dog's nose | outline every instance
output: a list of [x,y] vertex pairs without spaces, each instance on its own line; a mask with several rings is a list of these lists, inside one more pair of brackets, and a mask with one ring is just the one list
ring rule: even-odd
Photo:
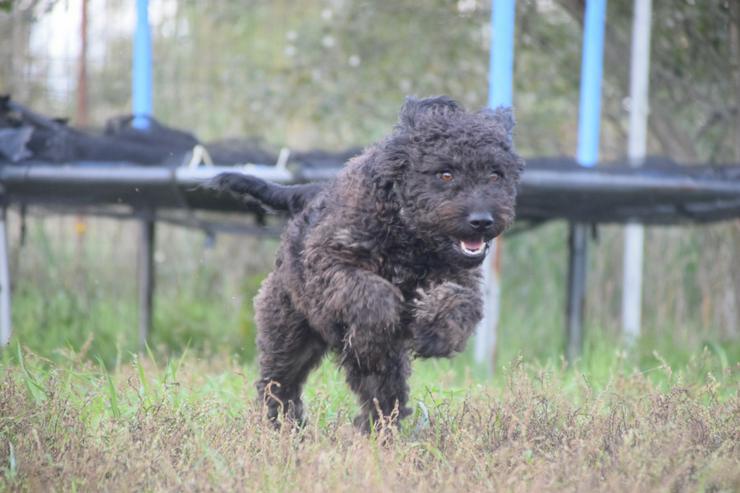
[[493,218],[491,214],[487,212],[473,212],[468,217],[468,221],[471,226],[475,229],[481,231],[485,230],[491,227],[494,223]]

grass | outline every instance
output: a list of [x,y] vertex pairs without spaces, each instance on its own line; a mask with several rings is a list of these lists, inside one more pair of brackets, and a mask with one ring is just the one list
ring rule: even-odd
[[655,367],[645,372],[634,368],[620,351],[615,352],[604,375],[591,378],[591,368],[528,364],[519,358],[511,362],[492,380],[483,380],[458,360],[417,363],[412,381],[412,401],[416,411],[400,428],[386,427],[370,438],[357,435],[350,423],[356,406],[339,373],[329,361],[312,375],[305,394],[311,421],[302,431],[275,431],[262,420],[252,387],[256,369],[233,358],[198,358],[187,351],[178,357],[159,361],[152,353],[135,357],[110,371],[77,353],[65,353],[62,361],[53,362],[18,346],[4,353],[0,383],[0,489],[38,491],[103,490],[392,491],[530,491],[537,490],[737,491],[740,486],[740,399],[736,365],[722,369],[723,363],[708,349],[693,357],[685,368],[672,368],[656,354]]
[[[142,490],[355,491],[491,491],[590,490],[740,491],[740,365],[740,343],[729,329],[686,316],[702,310],[678,309],[686,299],[709,306],[685,273],[681,284],[673,283],[669,308],[647,305],[644,334],[631,349],[623,348],[613,320],[613,303],[590,303],[583,357],[572,366],[564,363],[562,321],[565,228],[555,224],[507,240],[505,247],[503,306],[495,374],[489,379],[467,353],[451,360],[419,361],[414,363],[411,403],[416,412],[399,427],[391,426],[369,438],[356,435],[350,421],[358,406],[331,359],[312,374],[304,393],[310,420],[305,430],[275,432],[264,422],[254,394],[255,372],[251,300],[268,265],[275,241],[220,237],[216,246],[210,249],[197,233],[163,227],[158,228],[157,293],[154,331],[145,355],[136,354],[135,258],[130,225],[90,220],[85,237],[69,238],[73,219],[31,221],[26,247],[14,249],[14,335],[10,346],[0,352],[0,491]],[[593,283],[592,300],[615,298],[607,283],[614,275],[615,241],[606,234],[604,257],[593,256],[595,274],[608,276]],[[677,255],[666,268],[682,269]],[[646,281],[660,285],[657,273]]]
[[[74,218],[29,218],[25,246],[19,246],[19,239],[11,236],[15,341],[54,361],[61,347],[102,359],[110,369],[137,349],[136,262],[136,224],[88,218],[82,237]],[[250,362],[255,353],[252,299],[270,266],[277,241],[219,235],[216,245],[210,247],[199,232],[158,225],[156,258],[157,278],[154,329],[149,342],[156,353],[180,354],[186,346],[199,355],[237,354],[242,362]],[[502,316],[499,331],[498,360],[503,363],[520,355],[531,361],[558,363],[565,347],[563,316],[567,227],[555,222],[528,233],[507,238],[504,244]],[[740,344],[732,319],[723,324],[702,322],[701,312],[730,290],[717,285],[703,297],[701,284],[685,275],[681,283],[660,280],[667,275],[658,268],[659,261],[646,262],[646,295],[643,337],[636,349],[649,366],[653,350],[658,350],[674,366],[685,365],[692,354],[707,346],[730,361],[740,360]],[[613,289],[613,278],[620,278],[621,272],[613,272],[615,259],[621,259],[621,253],[614,250],[621,238],[619,230],[605,228],[599,243],[593,249],[588,308],[586,315],[586,354],[595,346],[611,346],[619,342],[619,292]],[[697,254],[674,256],[661,268],[668,272],[696,270]],[[690,247],[701,251],[702,244],[689,242],[704,230],[680,234],[682,251]],[[737,270],[731,256],[726,263],[714,262],[716,269],[727,271]],[[667,292],[659,304],[648,298],[659,289]],[[675,232],[669,231],[667,245],[659,245],[664,252],[670,250]],[[17,216],[10,215],[11,233],[16,233]],[[669,292],[662,285],[673,286]],[[667,319],[665,313],[676,313]]]

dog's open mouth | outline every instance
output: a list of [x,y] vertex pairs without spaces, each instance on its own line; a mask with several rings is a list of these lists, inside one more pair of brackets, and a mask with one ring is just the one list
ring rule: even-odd
[[482,237],[481,239],[473,240],[469,239],[465,240],[460,240],[460,246],[461,250],[466,256],[473,257],[478,257],[484,255],[486,251],[487,244]]

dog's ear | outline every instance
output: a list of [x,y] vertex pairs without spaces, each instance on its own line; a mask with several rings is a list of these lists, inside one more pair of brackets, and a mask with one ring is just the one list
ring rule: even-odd
[[394,180],[398,179],[406,170],[412,161],[417,158],[418,151],[412,143],[412,137],[406,132],[397,132],[386,140],[383,146],[383,158],[378,165],[376,172],[381,175],[392,178]]
[[418,104],[418,99],[411,96],[407,96],[400,110],[399,115],[399,121],[398,126],[402,128],[413,128],[415,120],[416,113],[416,109]]
[[493,122],[500,130],[505,139],[505,143],[508,147],[512,147],[513,143],[513,130],[515,126],[515,121],[511,107],[499,106],[497,108],[493,109],[488,108],[482,109],[479,113],[485,118]]
[[407,97],[400,111],[399,118],[399,123],[402,128],[411,129],[415,128],[423,116],[438,113],[463,111],[463,108],[454,100],[446,96],[439,96],[427,98],[419,99],[415,97]]

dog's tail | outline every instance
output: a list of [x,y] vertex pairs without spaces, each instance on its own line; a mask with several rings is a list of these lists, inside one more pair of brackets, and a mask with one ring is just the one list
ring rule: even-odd
[[322,189],[324,184],[312,183],[296,185],[280,185],[246,174],[234,172],[227,172],[220,174],[200,185],[204,188],[221,193],[228,193],[239,200],[248,197],[253,197],[265,205],[275,210],[288,212],[291,216],[301,211],[311,199],[315,197]]

